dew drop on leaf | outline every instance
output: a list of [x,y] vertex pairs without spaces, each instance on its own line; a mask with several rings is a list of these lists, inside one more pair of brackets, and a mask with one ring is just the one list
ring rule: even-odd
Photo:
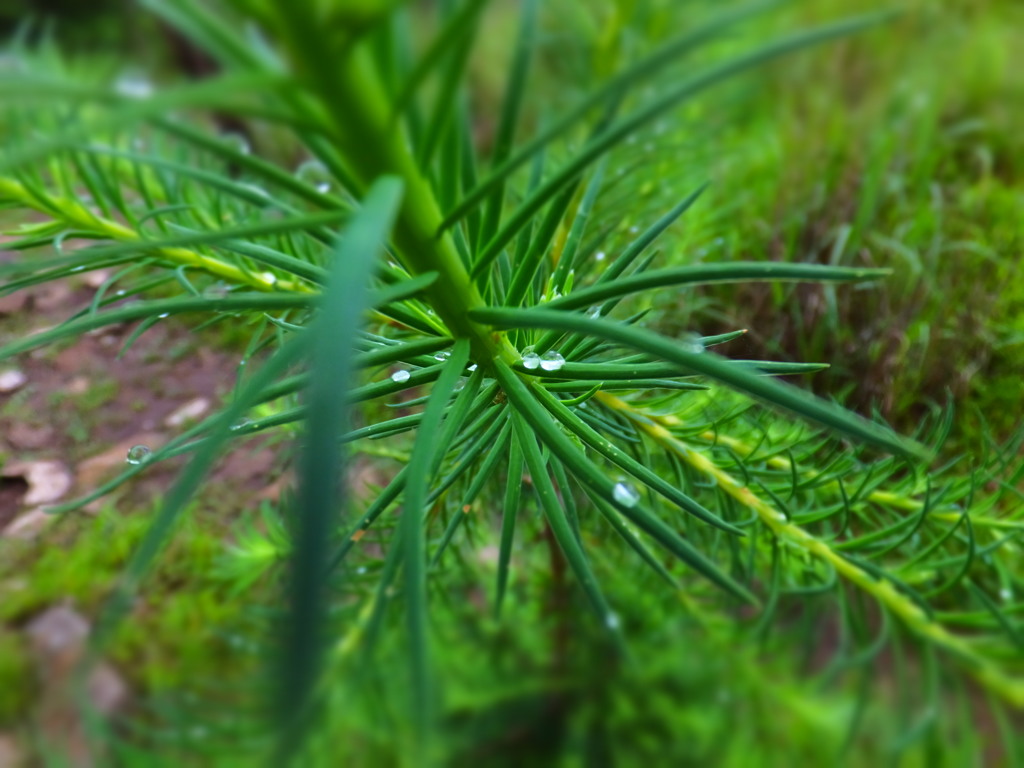
[[533,352],[526,352],[522,357],[522,364],[526,369],[533,370],[542,365],[540,356]]
[[706,350],[702,338],[700,335],[693,333],[683,335],[680,340],[683,350],[690,353],[702,353]]
[[592,319],[598,319],[601,315],[601,306],[594,306],[587,310],[587,316]]
[[260,205],[265,206],[271,202],[270,196],[264,188],[258,185],[250,183],[243,182],[238,184],[238,186],[246,190],[260,199]]
[[623,482],[617,482],[613,489],[613,497],[615,501],[627,507],[633,507],[639,502],[639,495],[631,485]]
[[230,132],[221,135],[221,140],[232,149],[241,154],[250,154],[250,148],[248,140],[242,135],[238,133]]
[[404,383],[409,380],[411,375],[409,371],[404,369],[394,371],[391,376],[392,381],[399,383]]
[[324,164],[316,160],[309,160],[304,162],[296,169],[295,176],[301,181],[315,187],[317,191],[323,194],[327,193],[331,187],[331,177],[329,172]]
[[119,95],[129,98],[136,99],[145,99],[150,97],[153,92],[153,87],[151,82],[144,77],[138,74],[127,74],[119,77],[115,85],[115,89]]
[[565,363],[564,357],[556,351],[552,350],[544,354],[540,361],[540,367],[546,371],[556,371],[562,368]]
[[613,612],[609,612],[606,616],[605,623],[608,629],[615,630],[619,628],[621,624],[620,618],[617,614]]
[[128,464],[135,465],[139,465],[145,462],[152,453],[150,448],[144,445],[135,445],[130,448],[127,454],[126,461]]

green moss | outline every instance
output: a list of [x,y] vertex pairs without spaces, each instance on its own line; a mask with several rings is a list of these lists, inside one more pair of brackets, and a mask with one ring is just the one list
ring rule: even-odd
[[[238,632],[243,619],[240,602],[229,599],[230,585],[214,574],[214,561],[222,554],[224,525],[208,517],[202,525],[184,524],[161,558],[161,565],[144,585],[131,619],[123,623],[112,639],[107,653],[136,683],[146,689],[181,688],[209,676],[211,669],[228,678],[250,662],[233,651],[228,639]],[[128,517],[108,509],[96,518],[74,516],[54,524],[39,543],[6,543],[0,566],[0,584],[17,579],[20,589],[4,589],[4,599],[0,601],[0,622],[14,624],[57,602],[69,601],[90,618],[97,616],[152,519],[152,510],[138,510]]]
[[10,726],[24,716],[33,697],[34,679],[29,656],[23,640],[16,634],[0,627],[0,727]]

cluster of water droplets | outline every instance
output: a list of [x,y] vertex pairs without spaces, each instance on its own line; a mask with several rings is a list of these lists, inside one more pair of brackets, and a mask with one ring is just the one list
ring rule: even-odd
[[[400,384],[408,382],[411,377],[411,372],[405,368],[396,370],[390,375],[390,379],[394,382]],[[447,350],[442,350],[433,355],[433,359],[439,362],[445,362],[451,358],[451,352]],[[464,387],[467,380],[465,377],[461,377],[455,384],[455,391],[461,391]],[[467,371],[471,373],[477,370],[478,365],[474,363],[468,366]]]
[[550,350],[542,356],[537,354],[532,346],[525,349],[522,354],[521,360],[523,367],[529,370],[535,370],[539,368],[545,371],[553,372],[561,369],[565,364],[565,359],[560,353],[554,350]]

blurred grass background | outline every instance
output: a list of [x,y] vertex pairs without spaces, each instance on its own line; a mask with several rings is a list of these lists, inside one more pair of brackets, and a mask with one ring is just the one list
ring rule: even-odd
[[[1019,426],[1024,354],[1024,280],[1019,279],[1024,211],[1024,84],[1013,59],[1024,47],[1024,5],[1017,0],[910,0],[895,4],[849,0],[788,3],[720,46],[724,50],[815,22],[893,6],[902,13],[868,33],[784,60],[702,98],[613,156],[610,168],[623,179],[597,212],[598,227],[622,234],[655,218],[706,180],[711,188],[660,246],[663,265],[727,259],[769,259],[892,267],[891,279],[839,293],[826,286],[747,286],[656,298],[656,320],[664,329],[750,330],[735,356],[828,362],[833,366],[806,383],[863,411],[877,410],[902,430],[912,430],[932,404],[952,402],[960,413],[950,451],[979,446],[988,431],[1003,438]],[[790,765],[828,765],[843,745],[855,698],[842,692],[823,692],[806,679],[815,649],[790,649],[778,635],[758,649],[735,641],[732,627],[704,624],[698,606],[670,612],[645,583],[618,580],[611,596],[651,630],[639,636],[633,652],[648,664],[608,670],[598,635],[567,637],[549,613],[528,613],[559,597],[550,584],[527,580],[509,618],[536,631],[512,636],[499,627],[481,627],[473,606],[447,605],[437,623],[449,629],[445,671],[455,697],[463,696],[465,744],[460,766],[554,756],[604,754],[615,764],[753,764],[751,754],[787,754]],[[236,634],[211,645],[208,626],[243,623],[212,573],[221,529],[194,525],[181,532],[158,590],[165,607],[125,632],[111,650],[137,686],[153,694],[171,691],[183,680],[216,677],[242,697],[247,671],[223,667]],[[555,105],[722,3],[665,0],[561,0],[546,4],[542,62],[533,74],[534,103]],[[11,32],[30,15],[52,17],[56,35],[81,55],[198,76],[210,65],[119,1],[88,3],[0,2],[0,26]],[[86,532],[71,558],[3,559],[0,578],[20,577],[28,585],[19,602],[5,604],[0,620],[11,622],[63,595],[87,607],[98,602],[140,530],[137,520]],[[504,79],[517,3],[494,2],[474,58],[477,103],[483,115],[497,110]],[[0,631],[0,726],[9,722],[30,692],[14,633]],[[352,712],[361,733],[377,735],[359,747],[370,765],[387,764],[391,724],[388,713]],[[872,765],[892,754],[868,729],[852,765]],[[974,736],[950,732],[947,766],[971,753]],[[253,128],[257,152],[290,160],[293,151]],[[242,739],[227,718],[210,713],[210,728]],[[165,742],[168,765],[196,745]],[[211,344],[228,343],[216,328],[197,338]],[[664,752],[676,732],[693,738]],[[481,120],[478,141],[486,143],[492,126]],[[148,638],[174,638],[174,652]],[[619,567],[612,556],[599,569],[612,572]],[[882,683],[880,699],[898,700]],[[262,657],[255,647],[241,667]]]

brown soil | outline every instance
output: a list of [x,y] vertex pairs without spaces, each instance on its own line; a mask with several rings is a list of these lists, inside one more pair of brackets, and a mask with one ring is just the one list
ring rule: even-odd
[[[154,449],[194,422],[186,418],[181,426],[168,426],[168,417],[187,405],[205,399],[207,415],[233,389],[241,353],[224,348],[214,330],[199,344],[183,320],[169,318],[146,331],[123,355],[118,355],[135,328],[134,324],[108,327],[71,341],[42,347],[0,364],[0,371],[18,369],[25,375],[26,383],[13,392],[0,393],[0,465],[53,459],[67,466],[75,482],[65,500],[87,492],[124,469],[124,458],[130,445],[144,444]],[[96,281],[85,278],[49,284],[0,298],[0,345],[63,322],[93,298]],[[212,485],[240,510],[275,486],[277,456],[260,441],[249,441],[238,448],[216,467]],[[130,498],[152,497],[163,490],[183,463],[181,459],[155,464],[130,485]],[[0,531],[24,509],[22,502],[29,489],[24,478],[7,476],[0,484]]]

